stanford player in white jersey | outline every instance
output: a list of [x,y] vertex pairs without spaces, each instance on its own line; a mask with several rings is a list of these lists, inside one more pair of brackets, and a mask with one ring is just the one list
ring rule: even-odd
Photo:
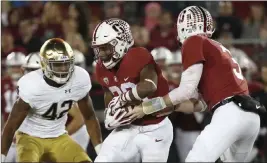
[[[213,112],[213,116],[211,122],[201,133],[198,137],[192,149],[189,153],[185,161],[188,162],[214,162],[220,157],[223,162],[241,162],[245,161],[252,148],[259,131],[260,125],[260,119],[258,113],[266,110],[257,101],[248,96],[248,88],[247,83],[243,76],[239,66],[235,60],[231,56],[229,50],[219,43],[208,38],[214,33],[212,22],[212,18],[209,12],[204,8],[195,6],[191,6],[184,9],[179,15],[177,24],[178,38],[182,45],[182,62],[184,70],[181,80],[180,86],[172,91],[167,96],[155,98],[147,102],[143,102],[140,106],[135,108],[136,111],[150,113],[161,110],[167,106],[173,106],[191,98],[196,98],[198,89],[208,106],[208,110]],[[194,107],[186,109],[178,106],[175,111],[189,112],[198,111]]]

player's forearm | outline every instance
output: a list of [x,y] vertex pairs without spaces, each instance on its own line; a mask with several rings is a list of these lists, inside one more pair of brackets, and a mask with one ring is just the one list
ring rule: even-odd
[[175,111],[178,112],[189,113],[193,113],[194,111],[194,102],[193,104],[190,100],[186,100],[188,101],[185,101],[179,104],[175,107]]
[[133,88],[129,91],[125,93],[123,100],[126,100],[127,102],[136,101],[140,101],[145,98],[149,96],[154,93],[157,89],[157,85],[151,80],[148,79],[148,80],[143,81],[137,84],[136,87]]
[[90,134],[90,138],[92,141],[92,143],[94,146],[95,147],[100,144],[102,143],[102,136],[99,122],[97,118],[95,116],[95,118],[87,120],[85,120],[85,122],[87,129],[89,136]]
[[[157,89],[157,85],[153,82],[154,83],[150,82],[149,82],[145,80],[146,81],[140,82],[141,83],[137,84],[136,88],[138,90],[136,91],[137,95],[138,96],[142,99],[147,97],[154,93]],[[133,99],[134,97],[136,101],[137,100],[133,93],[134,93],[132,90],[130,95]]]
[[6,123],[6,125],[3,130],[2,137],[1,143],[2,141],[1,148],[1,154],[4,154],[6,156],[11,145],[13,140],[13,138],[17,129],[16,127],[9,125],[11,124]]

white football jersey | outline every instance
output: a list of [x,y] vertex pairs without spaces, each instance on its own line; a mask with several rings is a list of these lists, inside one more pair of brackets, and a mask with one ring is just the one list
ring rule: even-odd
[[29,135],[41,138],[50,138],[57,137],[65,133],[66,133],[65,126],[67,119],[67,113],[71,108],[74,102],[76,102],[83,98],[88,93],[92,86],[88,72],[81,67],[75,66],[74,71],[71,77],[68,82],[64,85],[60,87],[53,87],[47,84],[43,77],[43,73],[41,69],[31,72],[23,76],[18,82],[18,93],[20,98],[31,106],[31,110],[21,125],[18,130]]

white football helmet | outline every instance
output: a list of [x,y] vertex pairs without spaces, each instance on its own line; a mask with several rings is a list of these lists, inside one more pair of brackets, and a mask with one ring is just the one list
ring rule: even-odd
[[172,53],[172,58],[167,59],[166,63],[167,65],[178,64],[182,64],[182,58],[181,51],[179,50],[176,51]]
[[205,8],[196,6],[189,6],[180,12],[180,13],[177,20],[177,27],[178,35],[177,39],[182,43],[188,38],[191,36],[197,35],[200,34],[206,35],[207,37],[211,37],[215,30],[213,24],[213,20],[211,14]]
[[34,53],[30,53],[25,59],[25,62],[23,66],[21,66],[25,69],[25,73],[27,73],[31,71],[37,70],[37,69],[41,68],[41,63],[40,59],[39,52],[32,52]]
[[20,80],[18,79],[23,76],[22,69],[21,71],[21,67],[25,62],[25,55],[23,53],[19,52],[13,52],[11,53],[7,56],[5,64],[6,64],[7,70],[8,75],[12,78],[12,80],[16,81]]
[[75,49],[73,51],[75,57],[74,62],[75,65],[78,66],[79,66],[85,69],[86,68],[85,57],[83,53]]
[[95,29],[93,33],[92,48],[94,49],[95,57],[96,60],[100,60],[107,69],[110,69],[114,67],[122,58],[126,53],[130,47],[134,45],[134,40],[131,32],[129,24],[123,20],[115,18],[105,20],[98,24]]
[[166,63],[166,61],[171,59],[172,58],[172,54],[170,50],[164,47],[159,47],[157,48],[156,48],[151,51],[151,53],[153,57],[156,62],[162,60],[164,60]]

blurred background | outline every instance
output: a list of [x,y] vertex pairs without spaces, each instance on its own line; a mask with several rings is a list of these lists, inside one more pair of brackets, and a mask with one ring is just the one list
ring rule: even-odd
[[[73,2],[23,1],[1,1],[1,95],[1,104],[2,116],[4,120],[10,111],[11,104],[10,98],[5,98],[4,94],[9,90],[14,90],[9,79],[10,74],[9,67],[5,61],[8,55],[13,52],[22,53],[26,56],[31,53],[38,52],[41,46],[48,38],[59,37],[65,40],[76,50],[82,53],[84,57],[82,60],[84,67],[92,77],[93,85],[91,93],[95,108],[101,121],[103,120],[103,112],[104,108],[102,87],[94,80],[94,56],[93,51],[90,45],[93,31],[97,24],[104,19],[115,17],[124,19],[131,25],[131,29],[135,40],[135,46],[143,46],[150,50],[160,47],[164,47],[170,50],[174,55],[179,52],[179,48],[177,40],[176,21],[179,12],[186,7],[192,5],[199,5],[209,10],[213,17],[216,30],[213,36],[214,39],[220,42],[229,49],[240,65],[244,75],[248,79],[251,95],[261,101],[267,108],[267,2],[199,2],[190,2],[186,1],[170,2],[165,1],[157,2],[138,2],[132,1],[126,2],[122,1],[110,2]],[[196,121],[196,116],[189,118],[183,118],[189,115],[182,115],[177,122],[177,117],[172,120],[176,129],[188,132],[195,131],[199,132],[209,121],[210,115],[207,113],[201,121],[191,125],[191,121]],[[267,156],[267,141],[266,130],[267,122],[266,115],[262,115],[262,130],[255,146],[255,157],[253,154],[251,161],[266,161]],[[170,154],[169,162],[173,162],[179,160],[179,144],[174,141]],[[95,156],[90,144],[87,152],[93,157]],[[103,128],[103,136],[105,137],[110,133]],[[175,136],[179,138],[179,132],[175,132]]]

